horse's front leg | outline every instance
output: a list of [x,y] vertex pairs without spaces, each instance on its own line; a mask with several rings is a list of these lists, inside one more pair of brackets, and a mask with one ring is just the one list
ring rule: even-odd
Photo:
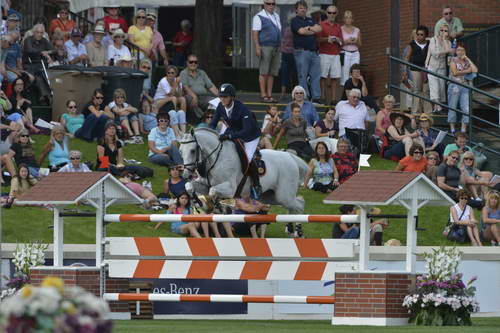
[[234,196],[234,187],[231,182],[227,181],[222,183],[221,183],[211,187],[209,191],[209,196],[212,198],[233,198]]
[[185,186],[186,190],[191,197],[194,193],[202,195],[205,195],[209,193],[209,189],[210,189],[206,182],[201,179],[196,179],[198,180],[193,180],[189,182],[187,182]]

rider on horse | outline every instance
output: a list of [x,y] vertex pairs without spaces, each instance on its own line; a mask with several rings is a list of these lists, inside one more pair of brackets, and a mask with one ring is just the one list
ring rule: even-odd
[[253,158],[260,140],[261,132],[254,115],[243,103],[235,99],[236,92],[233,85],[226,83],[221,85],[219,96],[221,101],[216,109],[214,117],[209,126],[215,130],[219,121],[223,120],[227,128],[220,136],[220,141],[238,139],[242,141],[244,145],[245,153],[249,162],[249,172],[252,179],[254,194],[256,198],[260,197],[262,190],[259,179],[258,168]]

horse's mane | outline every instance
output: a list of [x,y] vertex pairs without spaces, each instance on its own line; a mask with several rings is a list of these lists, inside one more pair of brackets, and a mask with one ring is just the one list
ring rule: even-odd
[[205,131],[213,134],[217,136],[219,136],[219,132],[218,131],[208,127],[200,127],[202,128],[198,128],[194,129],[194,133],[201,132]]

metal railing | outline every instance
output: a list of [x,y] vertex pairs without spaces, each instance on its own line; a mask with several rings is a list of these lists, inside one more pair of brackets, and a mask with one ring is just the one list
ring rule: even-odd
[[[475,87],[460,83],[438,73],[428,70],[425,68],[418,66],[396,57],[389,55],[389,78],[392,78],[392,74],[394,70],[393,63],[396,63],[399,71],[400,66],[403,65],[409,67],[413,70],[421,71],[429,75],[433,75],[445,81],[445,82],[454,84],[469,90],[469,114],[459,109],[450,107],[446,104],[432,100],[425,96],[417,94],[407,89],[400,88],[399,84],[392,83],[389,79],[388,89],[390,94],[394,90],[406,93],[414,97],[430,103],[439,105],[443,108],[456,112],[462,115],[469,116],[468,131],[470,142],[475,145],[480,145],[480,142],[474,139],[474,133],[473,129],[485,133],[494,137],[500,140],[500,125],[473,115],[473,103],[477,103],[494,110],[500,114],[499,108],[473,99],[473,92],[487,97],[495,101],[495,105],[500,105],[500,97],[491,94]],[[478,126],[474,126],[474,121],[492,127],[498,131],[498,133]],[[488,146],[484,146],[483,149],[500,157],[500,151]],[[482,77],[490,79],[488,76],[482,75]],[[491,80],[499,82],[494,79]]]
[[[500,24],[492,27],[476,32],[460,38],[459,41],[465,44],[467,52],[467,56],[484,72],[497,79],[492,80],[497,81],[500,77],[500,63],[499,59],[500,51]],[[481,75],[475,82],[477,86],[482,86],[493,81],[483,75]]]

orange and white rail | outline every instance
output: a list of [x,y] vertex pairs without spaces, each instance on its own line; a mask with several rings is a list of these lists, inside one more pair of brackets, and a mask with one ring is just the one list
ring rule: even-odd
[[159,257],[163,259],[167,257],[200,258],[200,257],[211,258],[237,257],[244,258],[254,257],[267,258],[323,258],[327,259],[354,258],[355,254],[355,249],[359,244],[359,240],[345,239],[304,239],[300,238],[290,239],[280,239],[272,238],[264,239],[242,238],[195,238],[165,237],[110,237],[105,239],[109,244],[109,253],[114,256],[124,256]]
[[291,296],[283,295],[269,296],[247,295],[213,294],[162,294],[140,293],[136,294],[132,293],[104,293],[103,298],[108,301],[153,301],[176,302],[209,302],[216,303],[221,302],[244,303],[281,303],[304,304],[334,304],[336,299],[332,296]]
[[315,261],[271,261],[217,260],[132,260],[112,260],[106,260],[109,271],[109,277],[126,278],[165,279],[216,279],[239,280],[301,280],[318,281],[331,280],[335,273],[341,271],[356,271],[358,266],[356,262],[339,261],[335,262]]
[[283,214],[279,215],[275,214],[259,215],[243,215],[239,214],[227,215],[220,214],[208,215],[201,214],[197,215],[167,214],[106,214],[104,218],[105,222],[234,222],[239,223],[243,222],[252,223],[340,223],[355,223],[359,222],[359,215],[291,215]]

